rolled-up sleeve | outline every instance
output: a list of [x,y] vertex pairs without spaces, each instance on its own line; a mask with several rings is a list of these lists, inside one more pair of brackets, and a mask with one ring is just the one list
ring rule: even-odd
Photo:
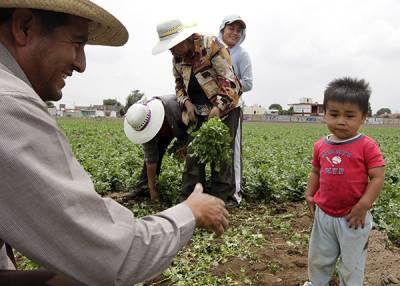
[[150,141],[143,144],[144,159],[147,164],[157,164],[157,163],[159,159],[159,154],[158,143],[159,137],[157,136],[150,140]]
[[185,204],[180,204],[156,215],[138,219],[134,217],[131,211],[112,200],[100,197],[95,191],[91,179],[74,157],[66,138],[57,126],[56,122],[43,107],[43,103],[24,95],[8,95],[3,92],[0,96],[0,173],[2,183],[0,189],[0,238],[11,245],[25,255],[48,269],[68,276],[86,285],[131,285],[156,275],[165,269],[179,250],[190,241],[195,225],[193,214]]

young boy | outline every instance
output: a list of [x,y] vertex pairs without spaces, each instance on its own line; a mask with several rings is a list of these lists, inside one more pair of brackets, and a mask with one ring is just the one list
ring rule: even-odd
[[372,139],[358,132],[368,113],[368,103],[371,91],[368,84],[363,80],[348,78],[333,80],[328,86],[324,94],[324,110],[326,123],[331,134],[321,139],[314,144],[313,160],[313,168],[309,176],[306,197],[314,222],[310,240],[308,269],[310,282],[306,282],[303,286],[328,286],[337,260],[339,257],[339,268],[340,286],[363,286],[363,280],[369,233],[372,227],[373,221],[369,210],[382,189],[384,181],[384,161],[378,146]]

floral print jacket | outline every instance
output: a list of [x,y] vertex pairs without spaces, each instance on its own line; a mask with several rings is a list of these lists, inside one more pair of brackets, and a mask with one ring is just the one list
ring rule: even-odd
[[[230,56],[228,51],[225,47],[216,37],[196,34],[193,34],[194,44],[193,53],[191,58],[183,58],[175,56],[173,59],[173,72],[175,79],[175,87],[177,100],[182,108],[185,101],[190,99],[188,95],[188,87],[192,72],[198,81],[202,89],[213,106],[217,106],[220,110],[222,116],[226,115],[237,106],[241,92],[241,88],[240,83],[233,70]],[[207,115],[210,110],[206,111]]]

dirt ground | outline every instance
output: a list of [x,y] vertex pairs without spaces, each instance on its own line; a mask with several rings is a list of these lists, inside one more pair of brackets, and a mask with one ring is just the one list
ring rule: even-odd
[[[223,277],[225,273],[233,273],[233,275],[238,277],[243,274],[247,277],[251,277],[252,285],[258,286],[265,285],[295,286],[302,285],[307,279],[307,259],[308,245],[307,241],[302,241],[295,247],[288,244],[288,239],[295,234],[305,237],[310,233],[311,223],[312,222],[307,209],[304,203],[290,203],[282,205],[268,205],[267,207],[270,211],[271,217],[265,223],[265,229],[260,230],[268,242],[264,247],[255,248],[254,251],[259,258],[258,262],[250,261],[235,257],[230,257],[226,263],[220,265],[215,268],[210,270],[214,275]],[[392,244],[384,233],[374,230],[370,234],[367,263],[366,268],[364,286],[373,286],[400,285],[400,248]],[[247,218],[249,213],[256,217],[265,212],[265,208],[258,207],[256,204],[247,204],[249,205],[231,210],[231,226],[240,225]],[[290,226],[289,231],[283,232],[277,228],[271,227],[272,220],[276,217],[285,217],[286,214],[291,216]],[[171,285],[162,281],[164,277],[161,276],[143,285]],[[340,284],[337,275],[331,281],[330,286],[336,286]]]
[[[256,285],[274,285],[295,286],[302,285],[307,279],[307,255],[308,249],[306,244],[296,248],[296,251],[286,243],[288,236],[276,231],[272,228],[266,228],[264,235],[268,240],[272,240],[275,247],[270,247],[260,248],[256,250],[257,254],[262,258],[262,262],[257,264],[251,264],[234,257],[228,262],[214,270],[217,275],[222,274],[228,271],[239,273],[239,270],[243,268],[247,269],[246,277],[258,277]],[[400,249],[392,245],[385,234],[374,229],[370,235],[367,264],[366,268],[364,286],[370,286],[393,285],[400,280]],[[295,214],[295,220],[291,223],[292,231],[296,233],[308,233],[311,223],[311,219],[305,209],[303,204],[289,204],[275,209],[277,214],[284,214],[286,213]],[[270,261],[275,262],[279,265],[279,270],[275,273],[271,272],[271,267],[268,267]],[[337,276],[330,285],[339,285]],[[257,207],[251,206],[249,211],[257,211]]]

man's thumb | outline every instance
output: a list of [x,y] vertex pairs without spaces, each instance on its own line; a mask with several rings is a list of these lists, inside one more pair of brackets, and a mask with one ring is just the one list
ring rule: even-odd
[[201,183],[197,183],[195,186],[194,191],[192,192],[197,193],[203,193],[203,187]]

